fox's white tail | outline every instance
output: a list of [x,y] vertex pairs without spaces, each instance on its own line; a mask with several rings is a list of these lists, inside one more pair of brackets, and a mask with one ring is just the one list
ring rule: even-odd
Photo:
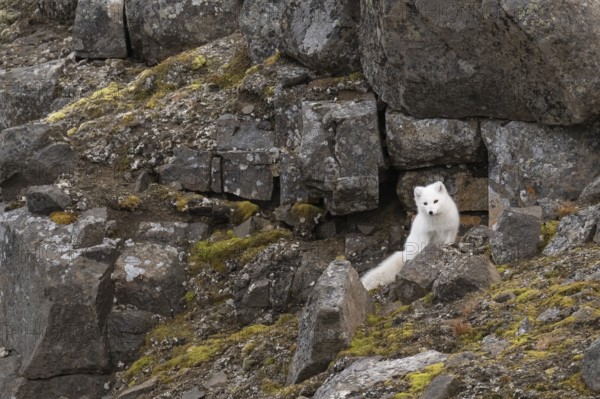
[[387,258],[376,267],[368,271],[361,279],[361,281],[366,289],[369,290],[376,288],[380,286],[389,284],[395,281],[395,277],[405,263],[405,256],[404,251],[397,251]]

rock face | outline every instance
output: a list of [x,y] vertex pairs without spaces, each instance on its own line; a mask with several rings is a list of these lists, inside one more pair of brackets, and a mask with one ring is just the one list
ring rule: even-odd
[[273,2],[268,0],[245,1],[240,14],[240,28],[248,40],[251,55],[255,62],[260,62],[278,50],[296,59],[311,68],[341,74],[359,70],[358,37],[356,30],[360,15],[360,6],[358,0],[331,1],[311,1],[296,3],[292,1]]
[[298,341],[298,347],[291,362],[287,379],[288,384],[298,383],[326,369],[327,365],[332,361],[340,350],[349,344],[357,327],[364,320],[371,305],[370,299],[367,292],[362,285],[357,273],[348,261],[334,261],[328,267],[318,281],[300,323],[300,335]]
[[537,200],[546,198],[557,200],[577,200],[583,188],[598,174],[597,166],[600,161],[600,138],[597,127],[589,128],[578,127],[568,128],[546,127],[533,123],[489,121],[483,121],[481,127],[483,139],[488,151],[490,161],[489,170],[489,189],[490,227],[494,224],[503,210],[508,207],[522,207],[536,205]]
[[65,59],[52,61],[38,65],[5,70],[0,70],[0,130],[30,122],[48,114],[53,100],[58,96],[58,79],[62,74],[62,70],[65,64]]
[[597,339],[585,352],[582,367],[582,376],[584,381],[589,388],[595,392],[600,392],[600,381],[597,376],[600,375],[600,339]]
[[135,306],[141,310],[145,310],[163,315],[170,316],[181,311],[182,307],[180,302],[185,292],[183,285],[185,278],[184,264],[180,259],[177,249],[171,246],[152,243],[138,243],[126,248],[121,254],[115,263],[115,269],[113,273],[113,278],[115,285],[115,296],[119,304],[127,304]]
[[267,201],[272,199],[274,189],[272,167],[274,163],[273,158],[269,152],[259,151],[229,151],[231,152],[221,153],[221,161],[223,192],[233,194],[237,196],[249,199]]
[[303,183],[313,195],[323,197],[327,208],[335,216],[377,208],[379,199],[379,170],[384,164],[383,155],[379,136],[376,104],[374,99],[370,96],[363,101],[313,102],[304,102],[302,109],[302,140],[299,152]]
[[[524,1],[489,2],[453,0],[449,2],[437,0],[398,2],[391,0],[361,1],[361,58],[364,72],[376,92],[394,109],[406,109],[409,114],[421,118],[437,117],[458,118],[473,116],[488,116],[503,119],[538,121],[547,124],[576,124],[591,120],[598,116],[599,91],[600,81],[596,73],[600,62],[600,47],[588,43],[598,43],[600,31],[595,22],[600,16],[595,3],[567,3]],[[583,63],[578,61],[583,54],[589,62]],[[582,22],[575,25],[570,22],[575,19]]]
[[151,330],[156,323],[152,313],[147,311],[130,309],[119,311],[113,310],[110,314],[107,321],[107,336],[110,349],[111,359],[113,366],[117,366],[119,361],[127,364],[137,359],[139,355],[138,350],[142,347],[145,342],[146,333]]
[[595,235],[600,227],[600,205],[596,205],[584,209],[574,214],[563,217],[560,222],[556,234],[543,251],[543,255],[556,255],[570,249],[581,246],[593,240]]
[[194,150],[186,147],[179,147],[174,150],[174,158],[173,162],[161,166],[157,169],[161,183],[168,184],[177,181],[181,184],[183,188],[190,190],[203,192],[211,190],[211,172],[212,152]]
[[102,244],[106,233],[107,225],[107,208],[95,208],[84,212],[79,217],[77,221],[73,226],[72,233],[72,244],[74,249],[84,248]]
[[41,14],[49,18],[65,23],[72,23],[75,17],[76,8],[79,0],[37,0],[37,6]]
[[127,58],[128,52],[126,38],[126,29],[124,15],[124,0],[111,0],[107,1],[99,0],[79,0],[73,29],[73,47],[78,57],[85,58]]
[[49,215],[52,212],[65,210],[71,203],[71,198],[60,189],[58,187],[49,185],[47,186],[34,186],[29,188],[26,198],[28,210],[33,213]]
[[419,371],[432,364],[443,362],[446,360],[447,356],[436,351],[430,350],[411,357],[403,358],[392,360],[380,360],[380,358],[366,358],[358,360],[350,366],[324,383],[315,393],[312,399],[342,399],[352,397],[351,394],[357,391],[364,392],[368,392],[368,389],[378,383],[392,379],[399,378],[409,373]]
[[584,203],[595,203],[600,202],[600,176],[598,176],[584,188],[579,197],[579,202]]
[[396,189],[396,192],[402,206],[406,209],[411,210],[416,208],[414,201],[414,186],[425,186],[436,181],[442,181],[453,198],[460,212],[469,211],[488,211],[488,181],[487,177],[481,177],[465,167],[461,165],[448,168],[437,167],[418,170],[413,170],[405,172],[400,175]]
[[394,166],[400,169],[422,168],[429,166],[445,165],[484,161],[483,143],[479,134],[478,123],[476,119],[463,120],[443,119],[416,119],[398,112],[388,110],[386,114],[386,134],[389,154]]
[[[98,381],[99,374],[106,372],[109,365],[109,353],[104,334],[107,316],[112,305],[112,286],[110,280],[111,264],[93,260],[71,247],[70,226],[56,225],[46,218],[35,217],[22,208],[6,213],[0,213],[0,269],[3,277],[0,281],[2,296],[0,303],[0,334],[3,338],[3,343],[21,355],[20,375],[28,379],[44,379],[44,381],[27,383],[22,389],[32,389],[36,386],[44,386],[51,392],[50,386],[60,386],[60,379],[69,379],[77,386],[87,386],[84,380],[91,379]],[[115,249],[115,243],[106,239],[103,245]]]
[[239,1],[233,0],[208,0],[202,1],[192,0],[162,1],[125,0],[125,12],[132,50],[134,56],[153,64],[169,56],[233,33],[238,27],[238,16],[241,5]]
[[538,244],[542,222],[542,211],[541,207],[529,207],[527,208],[513,208],[505,209],[500,216],[497,223],[494,227],[490,238],[491,254],[494,261],[498,264],[513,262],[524,259],[531,258],[537,254],[538,250]]

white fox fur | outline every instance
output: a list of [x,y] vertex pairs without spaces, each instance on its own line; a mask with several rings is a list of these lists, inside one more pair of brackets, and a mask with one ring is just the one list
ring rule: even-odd
[[448,193],[443,183],[438,181],[425,187],[417,186],[414,190],[414,196],[418,211],[413,223],[403,251],[397,251],[376,267],[368,272],[360,279],[367,290],[392,283],[406,261],[413,259],[429,242],[443,245],[453,243],[457,236],[459,225],[459,213],[455,203]]

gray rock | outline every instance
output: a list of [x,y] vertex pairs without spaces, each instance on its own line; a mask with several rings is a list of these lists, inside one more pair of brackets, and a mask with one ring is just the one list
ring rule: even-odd
[[590,347],[585,350],[582,366],[582,377],[585,383],[592,391],[600,393],[600,381],[597,376],[600,375],[600,339],[598,339],[592,343]]
[[598,176],[585,187],[581,193],[578,200],[581,203],[595,203],[600,202],[600,176]]
[[460,382],[455,376],[451,375],[439,375],[433,379],[422,394],[421,399],[449,399],[454,397],[460,390]]
[[540,316],[537,317],[537,321],[543,323],[553,323],[559,321],[565,317],[566,316],[562,310],[560,309],[552,307],[547,309],[538,315]]
[[460,212],[469,211],[488,211],[488,179],[477,174],[463,166],[454,166],[450,168],[443,168],[439,167],[408,171],[401,174],[398,181],[396,192],[402,206],[406,209],[415,209],[414,198],[414,187],[427,185],[437,181],[442,181],[453,198]]
[[491,254],[493,259],[497,264],[501,264],[513,262],[534,257],[538,252],[538,246],[542,222],[542,211],[541,207],[529,207],[525,208],[508,208],[503,211],[492,231],[490,239]]
[[359,233],[350,233],[346,235],[345,240],[344,255],[352,264],[355,269],[360,273],[373,267],[380,261],[385,253],[387,235],[382,231],[375,235],[369,236]]
[[72,175],[75,171],[77,161],[75,153],[67,143],[59,142],[54,142],[36,152],[32,155],[27,164],[26,172],[23,177],[30,183],[38,185],[43,184],[47,184],[54,181],[57,177],[64,173]]
[[[7,213],[0,213],[0,272],[3,277],[0,281],[0,291],[4,294],[0,303],[0,333],[4,344],[21,355],[22,365],[18,374],[31,379],[47,379],[68,374],[102,373],[107,370],[109,363],[109,353],[104,335],[106,319],[112,305],[112,291],[110,279],[111,265],[95,261],[85,257],[71,247],[70,226],[55,225],[49,219],[32,215],[24,207]],[[47,381],[50,387],[56,382]],[[45,384],[40,380],[39,387]],[[21,266],[27,264],[27,269]]]
[[169,56],[231,34],[238,28],[238,15],[241,6],[240,2],[233,0],[207,0],[203,1],[189,0],[181,0],[165,2],[152,2],[141,0],[125,0],[125,12],[133,55],[152,64],[156,63]]
[[77,221],[73,226],[72,235],[72,242],[73,248],[84,248],[102,244],[107,230],[107,208],[95,208],[84,212],[79,217]]
[[145,170],[143,170],[143,171],[139,173],[136,179],[133,190],[134,192],[139,193],[143,192],[148,188],[150,184],[155,182],[155,178],[154,177],[149,171]]
[[221,387],[227,384],[228,379],[227,376],[224,371],[220,371],[215,373],[208,378],[206,382],[204,382],[203,386],[207,389],[212,389],[216,388]]
[[525,316],[520,323],[516,333],[517,336],[527,334],[531,331],[532,327],[529,317]]
[[111,358],[113,366],[116,367],[120,361],[127,365],[139,358],[139,349],[144,345],[146,335],[154,326],[158,321],[152,317],[153,313],[147,311],[130,309],[118,310],[113,309],[109,315],[107,321],[107,337],[110,349]]
[[175,182],[180,182],[183,188],[194,191],[205,192],[210,191],[211,187],[211,177],[212,153],[208,151],[201,151],[190,149],[186,147],[179,147],[174,150],[174,159],[172,163],[166,164],[159,167],[157,169],[161,183],[168,184]]
[[0,130],[20,125],[40,118],[47,114],[52,103],[58,95],[58,83],[65,64],[65,59],[51,61],[37,65],[6,70],[0,69]]
[[154,377],[140,384],[131,387],[125,390],[118,395],[116,399],[134,399],[138,398],[142,395],[152,392],[158,383],[158,378]]
[[556,233],[550,242],[543,251],[543,255],[556,255],[566,251],[583,245],[595,239],[594,235],[600,228],[600,204],[581,210],[574,214],[566,216],[561,219]]
[[302,185],[302,174],[298,158],[295,154],[287,153],[281,153],[279,163],[280,187],[280,204],[292,204],[302,202],[307,202],[310,198],[310,194],[306,188]]
[[443,248],[437,245],[427,245],[415,258],[410,261],[406,262],[398,273],[392,287],[396,297],[404,304],[409,304],[418,299],[426,295],[430,292],[435,281],[439,276],[448,258]]
[[[439,0],[410,1],[402,3],[390,0],[361,3],[360,47],[363,70],[375,92],[394,109],[401,109],[418,118],[462,118],[472,116],[488,116],[501,119],[537,121],[546,124],[577,124],[595,119],[599,112],[596,105],[600,100],[600,80],[596,74],[600,61],[600,47],[588,43],[599,43],[600,28],[585,29],[581,26],[593,26],[600,13],[591,3],[584,5],[569,3],[522,1],[481,2],[454,0],[443,2]],[[577,62],[581,54],[585,54],[586,63]],[[574,19],[580,21],[582,25],[571,24]]]
[[254,216],[250,218],[243,222],[239,225],[234,228],[234,232],[235,236],[241,238],[246,237],[256,232],[259,228],[259,224]]
[[304,96],[306,92],[306,82],[311,78],[308,70],[292,64],[282,66],[279,73],[280,85],[275,88],[273,104],[275,109],[274,123],[276,136],[276,143],[278,147],[285,147],[290,151],[296,153],[301,143],[302,117],[302,104]]
[[484,337],[482,341],[482,350],[487,353],[491,354],[493,356],[497,356],[505,349],[511,345],[508,341],[498,338],[495,334],[491,334]]
[[223,193],[222,172],[222,161],[220,157],[215,156],[212,160],[211,165],[211,191],[217,193]]
[[41,14],[46,17],[64,23],[70,24],[74,21],[78,0],[36,0],[37,7]]
[[431,350],[409,357],[391,360],[382,360],[379,358],[365,358],[357,360],[344,370],[326,381],[314,394],[313,399],[340,399],[351,398],[357,392],[367,393],[371,387],[379,383],[393,379],[397,379],[409,373],[419,371],[432,364],[443,362],[447,359],[447,355]]
[[476,255],[472,256],[458,253],[454,257],[445,264],[439,276],[435,281],[432,287],[433,298],[443,301],[452,301],[463,297],[468,293],[489,287],[490,285],[501,282],[501,278],[494,266],[485,255]]
[[240,28],[248,40],[251,54],[255,62],[260,62],[278,50],[298,60],[312,69],[343,74],[360,69],[358,50],[358,36],[355,30],[360,19],[360,6],[357,0],[331,1],[313,1],[297,3],[288,0],[276,3],[266,0],[244,2],[240,16]]
[[389,109],[386,114],[386,134],[389,154],[394,166],[401,169],[411,169],[431,166],[456,164],[486,161],[478,124],[476,119],[463,120],[449,119],[417,119]]
[[56,211],[62,211],[71,205],[71,198],[60,189],[58,187],[49,185],[47,186],[34,186],[29,188],[26,197],[27,207],[30,212],[34,213],[47,215]]
[[491,230],[486,226],[480,225],[472,228],[466,232],[460,240],[459,244],[459,248],[462,252],[469,253],[474,255],[483,254],[488,250],[491,233]]
[[[189,238],[190,225],[188,223],[180,222],[141,222],[136,233],[137,238],[140,240],[150,241],[172,245],[174,246],[184,244]],[[195,228],[195,240],[200,241],[207,233],[208,225],[200,222]]]
[[269,122],[265,121],[256,122],[254,118],[246,117],[240,117],[230,114],[223,114],[218,119],[216,123],[216,130],[215,134],[217,150],[221,151],[244,150],[251,151],[263,149],[268,150],[275,147],[275,136],[272,130]]
[[332,220],[328,220],[330,221],[325,221],[325,222],[318,225],[315,230],[316,236],[319,239],[326,239],[334,237],[337,233],[336,221]]
[[300,382],[326,369],[328,364],[332,361],[340,350],[349,344],[357,327],[364,321],[371,306],[370,298],[361,283],[357,273],[348,261],[334,261],[328,267],[318,281],[300,322],[300,334],[296,351],[290,365],[287,380],[288,385]]
[[193,387],[193,388],[189,390],[184,392],[181,397],[181,399],[201,399],[205,397],[205,394],[198,389],[197,387]]
[[35,151],[42,148],[50,143],[49,132],[48,125],[41,124],[36,124],[24,125],[0,131],[0,140],[3,144],[0,148],[0,183],[4,182],[15,175],[21,175],[27,172],[27,160]]
[[274,161],[270,153],[266,152],[240,151],[225,152],[220,154],[222,158],[222,170],[223,192],[230,193],[243,198],[256,200],[267,201],[271,200],[274,190],[272,167]]
[[105,394],[104,385],[109,379],[109,375],[79,374],[67,375],[59,376],[47,379],[41,379],[23,380],[17,389],[15,399],[41,398],[98,398]]
[[378,121],[376,103],[372,95],[361,101],[315,102],[305,102],[302,107],[303,121],[302,141],[299,153],[303,184],[314,195],[324,198],[327,209],[335,216],[377,208],[379,201],[379,169],[385,166],[378,129]]
[[152,243],[138,243],[124,249],[115,263],[115,268],[112,276],[115,286],[115,296],[118,304],[130,304],[141,310],[145,310],[163,315],[170,316],[182,310],[181,299],[186,294],[182,283],[186,280],[185,265],[180,258],[177,249],[169,245]]
[[563,128],[542,126],[537,124],[518,122],[483,121],[481,125],[482,135],[490,159],[489,172],[489,222],[491,227],[506,207],[523,207],[537,205],[538,198],[546,198],[557,200],[576,200],[584,188],[598,173],[597,165],[600,161],[600,137],[597,126]]
[[124,6],[124,0],[111,0],[110,2],[101,0],[79,0],[77,6],[73,29],[73,48],[77,57],[84,58],[126,58],[128,54],[126,38],[126,32]]

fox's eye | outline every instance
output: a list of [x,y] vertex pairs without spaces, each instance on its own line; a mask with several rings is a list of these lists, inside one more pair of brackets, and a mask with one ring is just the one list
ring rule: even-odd
[[427,206],[427,202],[424,202],[423,205]]
[[437,198],[435,201],[434,199],[434,204],[439,202],[438,201]]

